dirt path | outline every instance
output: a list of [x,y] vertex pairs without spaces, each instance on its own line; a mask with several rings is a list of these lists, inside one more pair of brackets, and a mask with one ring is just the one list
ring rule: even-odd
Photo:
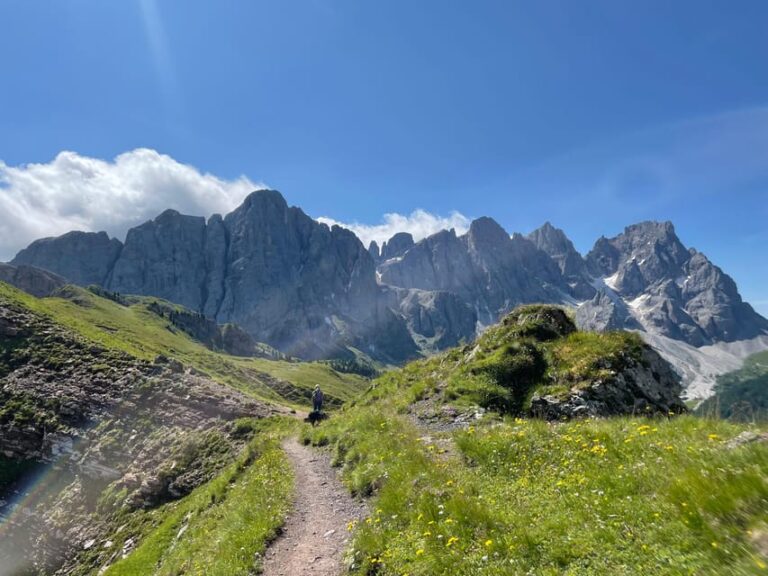
[[343,572],[343,555],[349,540],[348,523],[354,519],[361,519],[365,514],[365,504],[352,498],[340,482],[327,454],[322,453],[301,445],[294,438],[284,442],[283,446],[294,468],[296,487],[294,505],[281,534],[266,551],[263,569],[264,576],[337,576]]

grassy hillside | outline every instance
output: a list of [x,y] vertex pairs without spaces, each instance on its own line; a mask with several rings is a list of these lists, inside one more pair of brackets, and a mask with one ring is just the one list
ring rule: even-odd
[[[6,288],[0,296],[0,495],[4,530],[0,540],[0,571],[4,574],[53,573],[63,561],[68,564],[63,574],[93,574],[136,549],[125,562],[111,568],[125,574],[151,574],[160,562],[176,575],[181,565],[186,573],[249,574],[255,556],[278,527],[289,504],[293,476],[280,446],[281,420],[267,419],[272,411],[262,403],[182,369],[168,361],[152,363],[138,361],[113,344],[106,349],[81,336],[87,329],[73,330],[60,320],[68,315],[49,305]],[[81,302],[71,312],[70,322],[81,308],[95,315],[103,303],[97,298]],[[102,311],[94,320],[112,322],[112,339],[128,322],[119,323]],[[151,338],[158,329],[149,316],[139,337]],[[222,540],[210,539],[211,531],[224,536]],[[69,303],[53,301],[67,311]],[[195,350],[185,338],[178,342]],[[15,484],[19,492],[7,490]]]
[[203,576],[214,575],[227,576],[250,575],[258,564],[255,560],[263,552],[268,541],[274,536],[290,506],[293,476],[289,463],[278,442],[293,427],[293,423],[285,419],[260,420],[243,420],[239,425],[242,433],[250,436],[251,440],[241,454],[214,479],[196,489],[186,497],[150,510],[130,511],[119,504],[120,498],[112,494],[104,494],[100,501],[100,512],[115,529],[107,541],[82,552],[66,573],[83,576],[97,572],[110,576],[178,575]]
[[[595,334],[575,332],[566,316],[552,308],[526,307],[485,333],[477,342],[381,375],[371,382],[332,370],[327,364],[241,358],[210,351],[148,308],[148,302],[139,298],[127,306],[73,287],[66,298],[36,299],[0,283],[0,299],[11,300],[50,317],[92,341],[149,360],[163,354],[208,374],[213,378],[266,400],[297,405],[305,402],[314,383],[322,384],[329,396],[351,401],[316,429],[287,419],[237,420],[233,431],[250,439],[242,452],[216,476],[184,497],[149,509],[127,509],[123,495],[105,490],[98,500],[100,518],[111,528],[109,539],[81,550],[69,573],[85,576],[107,565],[106,575],[253,575],[268,540],[274,535],[290,505],[293,477],[280,440],[300,427],[304,442],[330,447],[351,492],[371,497],[371,516],[350,527],[349,563],[352,574],[425,576],[437,574],[645,575],[650,574],[744,575],[768,573],[768,443],[737,441],[748,426],[660,410],[664,403],[646,404],[645,416],[547,422],[523,417],[541,397],[566,403],[579,394],[618,386],[623,370],[651,370],[641,340],[628,333]],[[10,482],[19,472],[0,463],[0,484]],[[750,365],[760,377],[761,359]],[[628,410],[632,402],[605,410]]]
[[[637,335],[625,331],[600,334],[579,332],[564,310],[556,307],[532,305],[520,307],[482,335],[475,343],[406,366],[401,372],[393,373],[395,378],[404,378],[413,386],[401,393],[403,400],[414,402],[413,411],[423,419],[440,419],[442,414],[469,413],[479,409],[514,415],[541,414],[541,407],[547,407],[547,418],[558,418],[570,413],[593,414],[619,414],[628,412],[661,413],[685,411],[676,393],[680,390],[674,375]],[[645,386],[635,386],[643,377]],[[632,372],[632,383],[624,376]],[[388,382],[386,375],[377,382]]]
[[768,421],[768,350],[748,357],[742,369],[719,376],[714,396],[701,404],[697,411],[704,415],[713,415],[738,421]]
[[[637,342],[627,335],[568,334],[546,342],[543,366],[537,366],[536,354],[523,346],[529,336],[545,326],[530,325],[521,330],[502,326],[480,340],[477,351],[459,349],[379,377],[362,397],[319,428],[303,430],[304,442],[330,446],[351,491],[373,496],[372,515],[353,529],[354,537],[350,557],[356,574],[538,574],[542,575],[759,574],[768,570],[768,444],[734,442],[745,426],[675,414],[550,422],[513,416],[541,384],[515,388],[530,372],[552,374],[563,383],[543,384],[555,393],[607,376],[600,371],[620,369],[615,358],[632,353]],[[512,372],[518,377],[506,380],[497,377]]]
[[321,385],[332,403],[339,403],[352,397],[365,386],[365,381],[356,375],[337,372],[326,364],[270,360],[259,358],[242,358],[211,351],[150,310],[149,305],[152,299],[135,299],[133,304],[126,306],[77,287],[67,287],[68,298],[55,297],[38,299],[0,282],[0,297],[19,303],[32,310],[46,315],[90,340],[112,349],[120,350],[139,358],[151,360],[160,355],[176,359],[203,372],[221,383],[227,384],[261,399],[293,405],[307,405],[315,383]]
[[764,443],[729,449],[726,443],[742,430],[735,426],[683,416],[661,421],[627,418],[553,424],[529,420],[484,421],[454,433],[425,433],[385,400],[352,409],[322,430],[307,431],[306,438],[317,444],[332,444],[351,490],[375,494],[374,513],[356,532],[353,547],[357,574],[475,574],[482,570],[497,574],[758,574],[768,563],[765,551],[768,451]]

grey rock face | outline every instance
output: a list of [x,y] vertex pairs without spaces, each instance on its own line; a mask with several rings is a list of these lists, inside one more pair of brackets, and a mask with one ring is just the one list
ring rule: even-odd
[[379,268],[382,282],[399,287],[452,292],[476,308],[479,321],[485,324],[492,323],[520,303],[561,301],[567,287],[555,262],[529,240],[519,235],[510,238],[506,231],[491,218],[481,218],[473,221],[467,234],[458,237],[453,230],[440,232],[417,243],[398,260],[384,262]]
[[65,279],[51,272],[30,266],[22,265],[16,266],[0,263],[0,281],[5,282],[25,292],[37,297],[45,297],[50,295],[67,283]]
[[112,291],[157,296],[181,304],[220,322],[241,324],[256,340],[265,342],[290,355],[312,358],[345,355],[353,345],[385,361],[401,361],[423,350],[473,337],[475,326],[463,310],[468,305],[480,325],[489,325],[521,303],[583,304],[578,316],[582,327],[599,329],[640,328],[697,345],[746,339],[768,332],[768,322],[742,301],[733,280],[696,251],[684,248],[670,223],[645,222],[631,226],[615,238],[601,238],[583,259],[563,232],[548,223],[526,237],[509,234],[490,217],[475,220],[466,234],[458,236],[454,230],[444,230],[414,244],[411,234],[397,234],[380,248],[373,242],[366,250],[350,230],[322,225],[287,203],[277,191],[261,190],[250,195],[239,208],[224,218],[215,214],[208,221],[170,211],[128,232],[125,246],[103,234],[70,233],[58,238],[38,240],[19,253],[13,263],[42,267],[81,285],[96,283]]
[[751,338],[762,332],[768,331],[768,321],[756,313],[750,305],[743,302],[733,279],[712,263],[702,254],[692,250],[691,257],[686,263],[684,270],[687,274],[681,289],[681,294],[686,303],[685,308],[697,325],[700,326],[709,339],[729,341]]
[[152,295],[172,301],[194,310],[202,310],[207,274],[205,263],[205,219],[200,217],[184,216],[173,210],[167,210],[155,219],[130,230],[127,235],[124,247],[114,266],[111,276],[105,287],[111,291],[129,294]]
[[621,256],[619,250],[608,239],[603,236],[598,239],[593,248],[588,254],[585,261],[589,272],[593,277],[611,276],[618,268]]
[[410,233],[400,232],[395,235],[382,245],[380,258],[385,261],[394,258],[400,257],[409,249],[414,245],[414,241],[413,237]]
[[625,329],[636,329],[641,330],[642,326],[633,318],[625,303],[619,298],[612,298],[603,290],[597,292],[593,298],[579,306],[576,312],[576,324],[583,330],[600,332]]
[[528,239],[540,250],[546,253],[557,264],[564,279],[570,289],[570,293],[577,299],[582,300],[592,298],[595,294],[595,290],[591,285],[586,263],[562,230],[553,226],[548,221],[543,226],[528,235]]
[[462,241],[456,235],[454,230],[439,232],[421,241],[408,251],[408,255],[398,262],[384,262],[379,269],[382,282],[394,286],[427,290],[438,290],[462,293],[470,291],[475,282],[471,263],[468,252]]
[[104,285],[110,272],[122,249],[122,243],[116,239],[110,239],[105,232],[93,233],[74,231],[55,238],[46,238],[35,241],[28,247],[20,251],[11,262],[12,265],[28,265],[55,273],[76,284],[86,286],[91,284]]
[[596,275],[610,276],[615,273],[622,273],[634,263],[646,285],[662,277],[676,278],[682,270],[682,266],[689,259],[689,254],[676,235],[672,222],[644,222],[627,227],[621,235],[609,240],[601,238],[586,258],[589,269]]
[[280,194],[273,191],[259,191],[250,195],[240,207],[224,219],[230,240],[227,253],[228,270],[224,284],[224,293],[217,317],[220,322],[235,322],[242,326],[258,340],[266,342],[290,354],[310,358],[331,355],[343,342],[352,343],[359,337],[370,340],[380,322],[389,323],[378,311],[379,290],[375,278],[375,265],[370,255],[352,232],[337,226],[330,228],[314,221],[297,208],[288,206]]
[[474,335],[477,322],[477,317],[473,308],[457,295],[442,291],[426,291],[415,289],[406,290],[398,289],[397,294],[399,309],[407,321],[410,332],[415,335],[424,350],[436,351],[470,341]]
[[375,240],[370,242],[368,249],[369,253],[375,262],[378,263],[381,256],[380,249],[378,244]]
[[[100,257],[99,242],[115,245],[104,235],[71,234],[34,243],[16,258],[61,271],[77,284],[96,283],[113,292],[154,296],[172,301],[224,324],[233,323],[243,326],[252,337],[298,357],[315,358],[347,354],[347,346],[358,346],[385,361],[402,361],[419,353],[397,308],[387,309],[381,288],[376,284],[375,261],[352,232],[336,226],[330,228],[311,219],[298,208],[288,206],[278,191],[263,190],[252,193],[239,208],[224,218],[216,214],[207,221],[170,210],[128,232],[124,248],[119,242],[108,260]],[[96,253],[97,273],[92,270]]]
[[224,298],[225,280],[228,269],[227,255],[229,242],[229,233],[221,216],[215,213],[208,221],[204,236],[204,264],[207,273],[202,295],[203,304],[202,313],[211,318],[217,318],[220,305]]
[[[693,249],[689,250],[680,242],[671,223],[645,222],[626,228],[623,233],[612,239],[600,238],[586,258],[587,268],[594,274],[612,279],[612,290],[622,298],[631,302],[634,314],[646,329],[697,346],[723,341],[727,342],[753,338],[768,331],[768,321],[743,302],[732,279]],[[614,304],[609,298],[589,303],[579,317],[585,319],[591,316],[611,319],[611,325],[616,328],[631,328],[634,322],[622,313],[616,313]]]

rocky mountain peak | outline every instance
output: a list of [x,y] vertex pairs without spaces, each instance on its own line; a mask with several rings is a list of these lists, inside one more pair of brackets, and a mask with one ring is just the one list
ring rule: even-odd
[[155,221],[160,221],[173,220],[178,218],[182,216],[181,213],[174,209],[169,208],[160,213],[155,219]]
[[248,221],[257,222],[267,230],[273,230],[288,223],[290,209],[282,194],[274,190],[264,189],[254,191],[247,196],[240,206],[224,217],[228,229],[237,223],[244,223]]
[[[755,313],[749,305],[743,302],[734,282],[702,254],[695,250],[686,248],[679,239],[671,222],[643,222],[625,228],[623,233],[611,239],[600,238],[586,258],[589,271],[595,276],[603,278],[609,290],[619,298],[629,301],[633,316],[649,332],[685,341],[694,346],[756,337],[768,330],[768,321]],[[614,303],[592,301],[588,307],[589,313],[601,317],[610,317],[613,322],[622,315],[613,312]]]
[[254,207],[258,209],[263,209],[267,206],[283,210],[287,209],[288,205],[284,197],[279,191],[271,189],[257,189],[249,194],[242,203],[241,207],[248,209]]
[[387,260],[401,256],[415,244],[413,237],[410,233],[404,232],[398,232],[382,245],[381,252],[381,260]]
[[569,283],[578,283],[580,295],[585,298],[591,296],[592,292],[586,285],[585,279],[587,275],[585,262],[563,230],[555,227],[548,221],[542,226],[535,230],[527,237],[537,248],[550,256],[558,265],[563,275],[569,278]]
[[369,244],[368,251],[372,258],[377,262],[379,261],[381,254],[380,249],[378,243],[373,239]]
[[626,226],[624,232],[626,235],[641,234],[656,234],[662,236],[675,235],[675,229],[673,223],[670,221],[659,221],[647,220]]
[[688,251],[679,239],[671,222],[645,222],[625,228],[624,238],[619,237],[619,244],[625,252],[630,252],[635,256],[657,256],[670,265],[681,265],[689,256]]
[[532,241],[537,247],[551,255],[562,254],[575,250],[572,243],[567,237],[563,230],[555,227],[548,221],[540,227],[529,234],[528,239]]
[[[639,290],[661,278],[676,278],[680,274],[682,266],[690,256],[689,252],[678,238],[671,222],[656,222],[648,221],[626,227],[623,233],[611,239],[601,237],[586,258],[588,267],[593,274],[608,276],[618,273],[625,274],[623,268],[630,267],[634,261],[643,279],[642,286],[632,284]],[[637,276],[633,270],[632,275]]]
[[642,330],[642,326],[633,318],[626,304],[619,298],[605,290],[598,290],[592,299],[584,303],[577,309],[576,322],[580,329],[599,332],[628,329]]
[[493,219],[489,217],[481,217],[472,221],[467,235],[470,245],[480,246],[481,245],[502,245],[509,242],[510,236],[504,229],[504,228]]
[[[139,229],[153,229],[157,230],[162,229],[166,230],[174,228],[178,230],[185,228],[190,229],[194,229],[196,234],[207,226],[205,217],[188,215],[184,215],[173,209],[167,209],[153,219],[129,231],[128,235]],[[128,237],[126,237],[126,244],[128,241]]]

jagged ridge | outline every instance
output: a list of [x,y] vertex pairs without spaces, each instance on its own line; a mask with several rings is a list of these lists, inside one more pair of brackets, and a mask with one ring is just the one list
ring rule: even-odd
[[70,233],[59,238],[39,240],[18,254],[12,263],[39,266],[79,283],[96,282],[109,290],[157,296],[181,304],[223,323],[234,322],[244,327],[252,336],[289,354],[307,358],[354,357],[355,349],[384,362],[398,362],[473,338],[479,328],[490,325],[519,304],[542,302],[579,306],[578,326],[594,330],[633,329],[699,346],[750,339],[768,333],[768,322],[743,301],[732,279],[700,253],[683,246],[670,223],[646,222],[631,226],[614,239],[600,238],[586,257],[581,256],[564,233],[548,223],[526,237],[508,233],[491,218],[478,218],[464,236],[445,230],[415,243],[410,234],[398,233],[380,248],[373,243],[367,250],[349,230],[319,224],[294,207],[289,207],[278,191],[261,190],[250,195],[240,207],[224,218],[216,214],[207,221],[170,211],[128,232],[125,245],[102,234]]

